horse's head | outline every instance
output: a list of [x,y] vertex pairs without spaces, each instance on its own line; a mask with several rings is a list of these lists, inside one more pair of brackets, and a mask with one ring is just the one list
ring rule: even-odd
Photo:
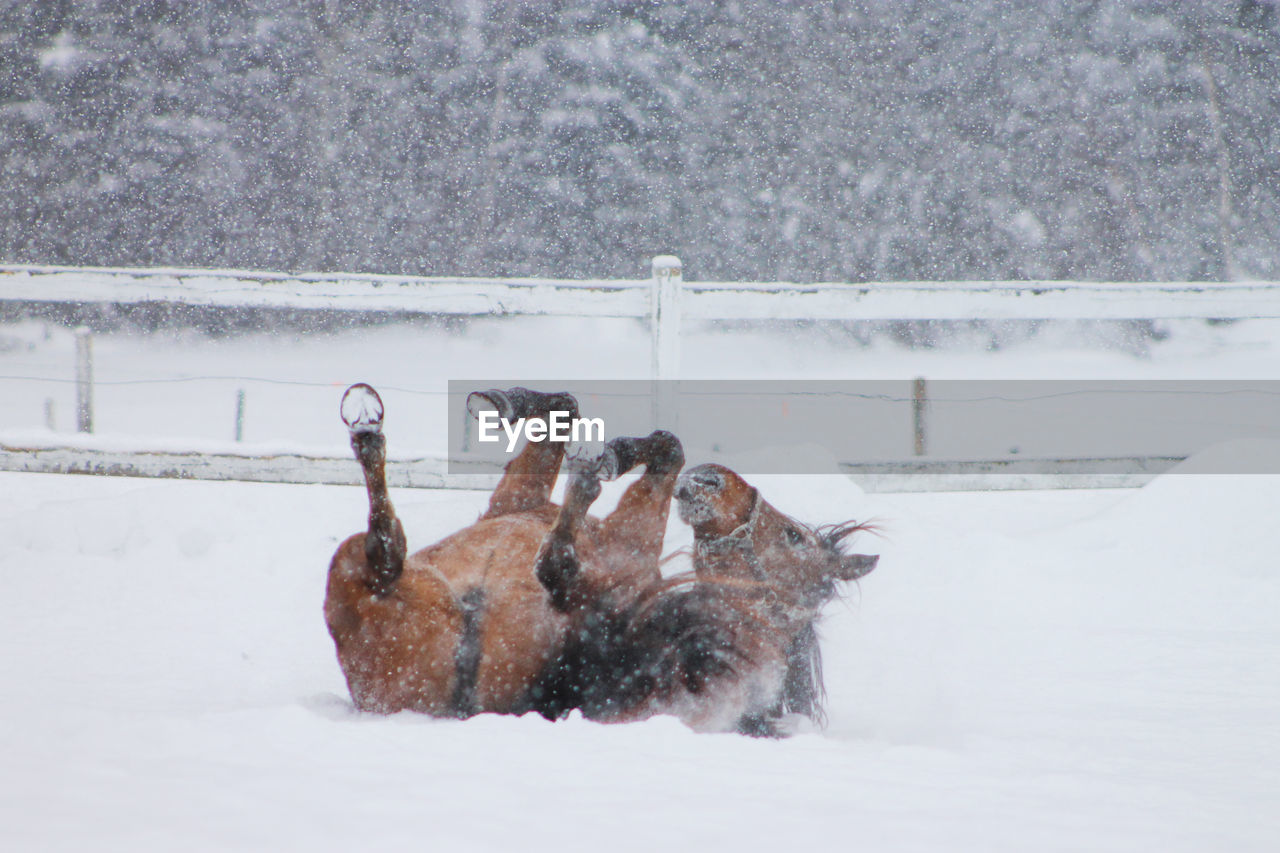
[[852,523],[816,528],[805,525],[776,510],[736,473],[718,464],[703,464],[681,474],[675,492],[680,518],[693,528],[695,536],[695,567],[700,574],[764,582],[796,591],[802,598],[821,603],[834,595],[836,582],[857,580],[874,569],[879,557],[844,552],[843,544],[850,535],[868,526]]

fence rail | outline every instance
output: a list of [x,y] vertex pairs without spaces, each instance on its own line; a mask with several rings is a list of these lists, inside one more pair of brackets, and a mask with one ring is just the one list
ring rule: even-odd
[[552,315],[591,317],[648,317],[647,281],[594,281],[529,279],[437,278],[342,274],[291,274],[226,270],[80,268],[0,265],[0,300],[30,302],[133,305],[159,303],[206,307],[317,310],[344,312],[403,313],[459,316]]
[[684,282],[679,275],[680,261],[663,255],[654,277],[634,280],[497,279],[345,274],[292,274],[227,270],[92,268],[0,264],[0,301],[120,304],[171,303],[200,306],[481,316],[534,315],[649,318],[654,310],[650,294],[662,272],[676,269],[680,314],[687,319],[759,320],[786,319],[885,320],[1042,319],[1120,319],[1280,317],[1280,282],[1116,283],[1045,281],[839,283],[738,282]]
[[794,283],[684,282],[680,259],[663,255],[654,259],[650,278],[637,280],[489,279],[340,274],[301,274],[183,269],[125,269],[0,265],[0,302],[137,305],[160,304],[201,307],[459,316],[512,316],[624,317],[647,319],[651,325],[654,377],[667,379],[679,376],[679,329],[684,320],[970,320],[1137,319],[1280,317],[1280,282],[1182,283],[1102,283],[1047,281],[990,282]]
[[[0,439],[0,471],[32,473],[80,474],[170,479],[357,486],[364,483],[358,464],[351,456],[277,452],[252,455],[230,450],[168,451],[91,447],[81,442],[72,447]],[[1053,459],[922,459],[843,463],[839,469],[867,491],[892,493],[943,491],[1083,488],[1124,488],[1140,486],[1185,459],[1179,456]],[[387,484],[394,488],[492,489],[499,479],[497,474],[450,473],[445,460],[438,458],[393,459],[387,460]]]
[[[1219,319],[1280,317],[1280,282],[1199,283],[973,282],[818,283],[814,284],[684,282],[679,258],[658,256],[647,279],[587,281],[552,279],[425,278],[409,276],[256,272],[231,270],[82,268],[0,264],[0,304],[149,305],[219,309],[311,311],[451,316],[544,316],[638,318],[649,322],[652,353],[651,376],[661,379],[679,378],[681,325],[688,320],[872,320]],[[0,469],[289,482],[356,483],[356,470],[349,460],[325,457],[107,451],[71,445],[59,448],[0,447]],[[914,460],[896,463],[847,463],[843,468],[873,490],[904,490],[960,488],[1034,488],[1138,485],[1179,460],[1175,457],[1125,457],[1101,474],[1070,473],[1078,460],[1057,460],[1063,475],[1022,474],[1010,460]],[[440,459],[390,463],[392,484],[427,487],[484,487],[493,481],[483,475],[448,476]]]

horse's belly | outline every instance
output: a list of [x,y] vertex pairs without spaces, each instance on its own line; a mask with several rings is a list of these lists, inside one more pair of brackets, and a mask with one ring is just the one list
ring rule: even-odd
[[[455,595],[472,610],[459,644],[479,643],[471,706],[477,711],[504,713],[525,710],[530,704],[530,690],[562,647],[568,619],[551,608],[547,594],[534,574],[534,560],[550,525],[542,514],[528,513],[485,519],[423,552],[432,567],[447,580]],[[474,649],[460,648],[459,660],[471,660]]]

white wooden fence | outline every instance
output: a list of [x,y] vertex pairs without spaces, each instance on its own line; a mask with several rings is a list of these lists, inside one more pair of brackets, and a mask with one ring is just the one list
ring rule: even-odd
[[[377,275],[307,274],[179,269],[119,269],[0,265],[0,302],[36,304],[141,305],[460,316],[543,315],[577,317],[629,317],[649,320],[652,346],[651,375],[662,380],[680,377],[680,327],[685,320],[973,320],[1120,319],[1280,317],[1280,282],[1201,283],[929,282],[842,284],[684,282],[679,258],[658,256],[647,279],[598,281],[535,279],[435,278]],[[290,482],[356,482],[358,471],[344,460],[256,456],[127,452],[77,447],[20,446],[0,444],[0,469]],[[913,460],[904,463],[846,464],[845,469],[869,486],[886,490],[991,487],[1136,486],[1178,461],[1176,457],[1112,459],[1095,475],[1070,472],[1081,460],[1062,460],[1062,476],[1020,474],[1015,468],[1032,460]],[[393,485],[438,487],[486,485],[490,480],[472,475],[448,476],[437,459],[395,466],[389,473]]]
[[470,316],[524,315],[645,318],[651,322],[654,378],[678,378],[680,326],[684,320],[970,320],[1121,319],[1280,317],[1280,282],[1200,283],[1097,283],[1042,281],[1001,282],[787,283],[684,282],[680,259],[661,255],[653,260],[651,277],[638,280],[600,280],[441,278],[375,275],[304,274],[176,269],[110,269],[0,265],[0,301],[132,305],[152,303],[225,308],[256,308]]

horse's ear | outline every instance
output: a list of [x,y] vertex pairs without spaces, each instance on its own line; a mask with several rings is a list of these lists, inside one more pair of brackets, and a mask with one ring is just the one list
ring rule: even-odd
[[840,580],[849,581],[856,580],[870,573],[877,566],[879,555],[850,554],[843,557],[840,564]]

